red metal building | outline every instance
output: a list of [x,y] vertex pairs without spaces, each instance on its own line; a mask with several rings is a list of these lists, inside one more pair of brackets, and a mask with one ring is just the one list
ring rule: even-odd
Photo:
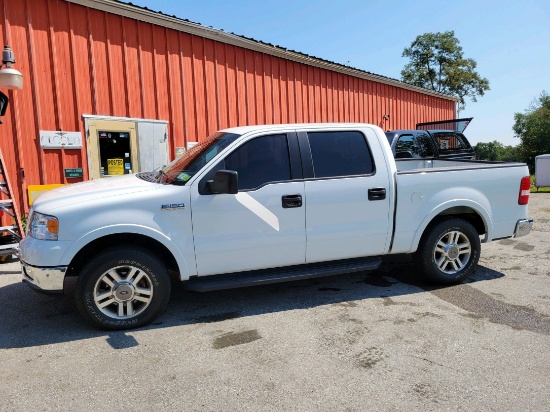
[[[344,66],[113,0],[0,0],[0,40],[11,46],[18,60],[14,67],[24,75],[24,90],[9,91],[10,106],[0,128],[0,145],[5,157],[19,207],[24,212],[28,211],[27,185],[69,183],[115,173],[146,170],[166,163],[190,143],[198,141],[219,129],[240,125],[303,122],[367,122],[394,129],[414,128],[416,123],[454,118],[456,98],[405,84],[393,79]],[[66,169],[83,169],[82,178],[66,177]],[[121,166],[112,165],[110,157],[122,159]]]

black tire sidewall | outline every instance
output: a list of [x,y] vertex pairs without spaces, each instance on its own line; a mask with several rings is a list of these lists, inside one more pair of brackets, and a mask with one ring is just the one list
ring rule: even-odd
[[[140,327],[150,323],[165,309],[169,299],[171,284],[168,273],[164,265],[154,256],[145,250],[138,248],[113,248],[104,251],[94,257],[83,269],[77,281],[75,291],[76,304],[82,315],[94,325],[103,329],[118,330]],[[103,314],[94,302],[94,288],[97,281],[107,270],[124,265],[131,265],[144,271],[150,278],[153,284],[153,297],[148,307],[141,313],[133,318],[117,320]]]
[[[432,282],[443,284],[454,284],[462,281],[469,277],[477,265],[479,258],[481,244],[478,233],[470,223],[462,219],[455,218],[444,220],[433,227],[427,234],[426,238],[422,240],[423,243],[419,249],[419,254],[417,262],[423,271],[426,279]],[[471,246],[471,253],[470,258],[465,267],[453,274],[447,274],[440,270],[435,262],[434,249],[438,240],[447,233],[452,231],[458,231],[467,236]]]

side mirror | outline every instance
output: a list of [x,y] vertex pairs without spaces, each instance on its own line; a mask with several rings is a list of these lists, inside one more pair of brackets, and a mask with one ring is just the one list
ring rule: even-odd
[[402,152],[397,152],[394,157],[397,159],[412,158],[414,157],[410,151],[400,151]]
[[[7,96],[4,93],[0,92],[0,116],[4,116],[6,112],[8,105],[9,100]],[[0,120],[0,124],[2,123]]]
[[207,181],[206,186],[210,193],[215,194],[238,194],[238,174],[236,171],[226,170],[220,170],[215,173],[213,180]]

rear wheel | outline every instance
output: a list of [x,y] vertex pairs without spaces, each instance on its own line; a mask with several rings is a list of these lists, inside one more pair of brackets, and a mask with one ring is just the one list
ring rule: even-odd
[[480,253],[481,246],[478,232],[470,223],[463,219],[457,218],[450,218],[444,220],[427,230],[421,239],[421,243],[414,257],[417,265],[426,279],[435,283],[446,284],[458,283],[469,277],[476,268]]
[[83,316],[91,323],[104,329],[116,330],[140,327],[152,322],[166,307],[169,299],[171,283],[166,267],[155,256],[140,248],[118,247],[102,252],[87,263],[83,269],[76,283],[75,296],[77,306]]

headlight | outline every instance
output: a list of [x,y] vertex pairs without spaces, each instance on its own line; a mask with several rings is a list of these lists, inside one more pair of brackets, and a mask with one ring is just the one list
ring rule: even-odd
[[29,235],[37,239],[44,240],[58,240],[58,235],[59,225],[58,220],[56,217],[43,214],[33,211],[31,218],[30,226],[30,230]]

